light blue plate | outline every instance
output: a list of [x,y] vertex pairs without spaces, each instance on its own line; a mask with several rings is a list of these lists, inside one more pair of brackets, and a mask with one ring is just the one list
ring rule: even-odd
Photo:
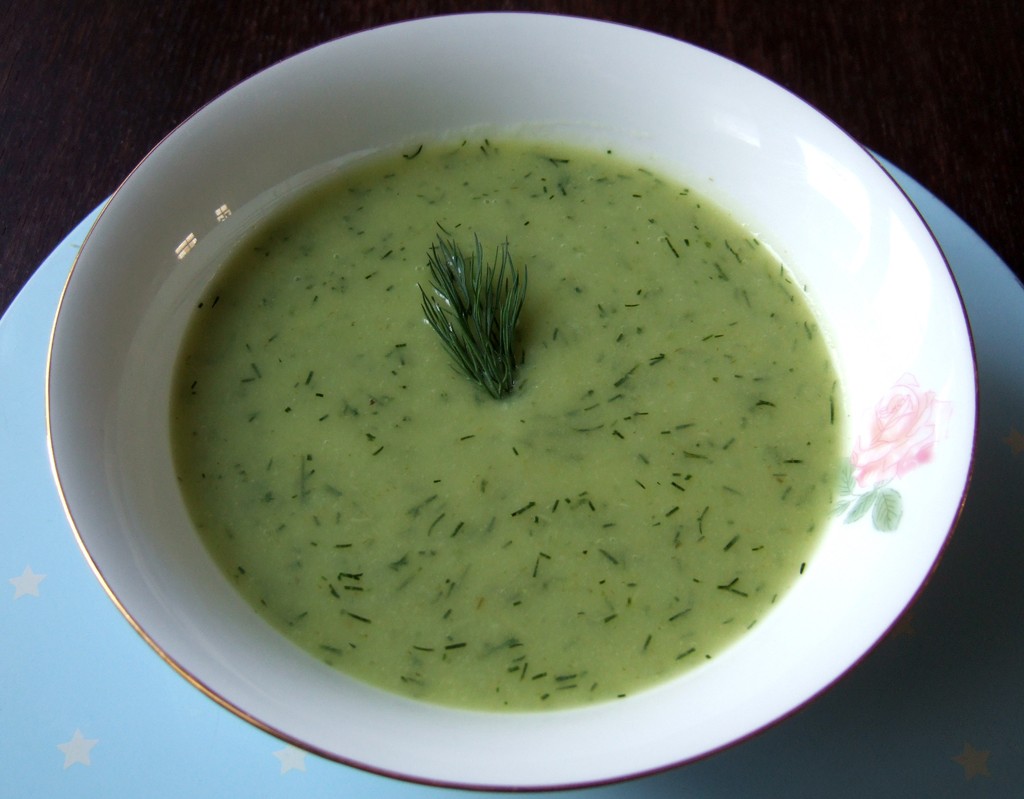
[[[998,257],[959,218],[909,177],[889,167],[934,231],[953,268],[968,309],[977,348],[980,388],[978,452],[972,486],[961,522],[935,575],[907,617],[851,674],[807,708],[767,732],[705,761],[631,783],[563,794],[595,797],[783,797],[787,799],[914,797],[1010,797],[1024,794],[1024,525],[1024,288]],[[435,797],[456,792],[407,784],[364,773],[296,750],[238,719],[183,681],[140,639],[108,599],[76,546],[53,486],[45,443],[44,377],[49,331],[63,282],[98,208],[48,257],[0,321],[0,790],[2,797],[189,797],[193,799],[240,797]]]

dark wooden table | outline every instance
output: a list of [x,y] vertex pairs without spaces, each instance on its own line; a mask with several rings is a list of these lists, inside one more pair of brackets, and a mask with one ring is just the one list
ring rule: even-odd
[[466,11],[505,10],[558,12],[624,22],[686,40],[733,59],[775,80],[823,111],[862,142],[919,180],[973,227],[1020,276],[1024,274],[1024,174],[1019,137],[1024,130],[1024,7],[1016,0],[806,0],[547,0],[492,2],[473,0],[148,0],[7,0],[0,16],[0,313],[7,307],[47,254],[83,216],[99,204],[160,139],[192,112],[250,74],[296,52],[340,35],[413,17]]

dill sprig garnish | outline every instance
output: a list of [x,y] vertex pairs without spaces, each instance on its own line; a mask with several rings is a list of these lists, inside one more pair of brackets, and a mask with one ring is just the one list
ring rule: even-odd
[[423,310],[429,323],[440,337],[456,368],[487,391],[494,399],[502,398],[512,391],[518,362],[514,350],[514,335],[524,300],[527,280],[525,268],[521,277],[513,265],[507,241],[499,246],[493,264],[486,264],[480,239],[474,235],[474,252],[468,258],[453,239],[445,239],[439,233],[437,244],[431,246],[428,256],[433,292],[428,294],[420,285]]

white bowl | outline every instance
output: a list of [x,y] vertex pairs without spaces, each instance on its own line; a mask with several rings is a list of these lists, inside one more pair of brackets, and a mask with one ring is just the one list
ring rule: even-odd
[[[141,635],[184,677],[237,714],[287,740],[335,760],[411,780],[457,786],[529,789],[600,783],[650,772],[708,755],[776,722],[828,687],[879,640],[921,589],[957,520],[968,481],[975,429],[975,373],[970,335],[959,295],[940,250],[915,210],[871,155],[824,117],[772,83],[720,57],[671,39],[611,24],[550,16],[487,14],[428,19],[369,31],[314,48],[251,78],[194,115],[151,153],[116,192],[87,239],[66,286],[54,327],[47,384],[48,429],[55,477],[81,547],[111,597]],[[234,241],[284,198],[359,153],[470,127],[606,145],[680,179],[724,206],[776,251],[804,284],[833,341],[845,397],[853,479],[808,570],[767,618],[708,665],[625,700],[566,711],[511,714],[472,712],[418,703],[365,686],[312,659],[260,620],[216,568],[191,526],[172,471],[168,418],[171,366],[196,297]]]

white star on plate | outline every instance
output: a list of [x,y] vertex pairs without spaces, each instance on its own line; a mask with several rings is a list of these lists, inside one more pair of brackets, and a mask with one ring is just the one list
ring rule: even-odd
[[293,770],[305,771],[305,761],[306,753],[298,748],[289,745],[280,750],[274,751],[274,756],[278,758],[281,764],[280,773],[283,774]]
[[57,748],[61,750],[65,756],[63,767],[65,769],[76,763],[80,763],[86,766],[91,765],[90,758],[90,753],[93,747],[98,743],[98,739],[86,739],[80,730],[76,729],[70,741],[57,745]]
[[965,743],[962,753],[951,758],[963,767],[966,780],[970,780],[977,776],[982,776],[987,777],[991,776],[988,770],[987,762],[991,753],[986,750],[977,750],[969,743]]
[[32,570],[30,566],[26,566],[22,574],[18,576],[9,579],[10,583],[15,586],[14,600],[26,595],[39,596],[39,583],[47,576],[42,574],[35,574]]

